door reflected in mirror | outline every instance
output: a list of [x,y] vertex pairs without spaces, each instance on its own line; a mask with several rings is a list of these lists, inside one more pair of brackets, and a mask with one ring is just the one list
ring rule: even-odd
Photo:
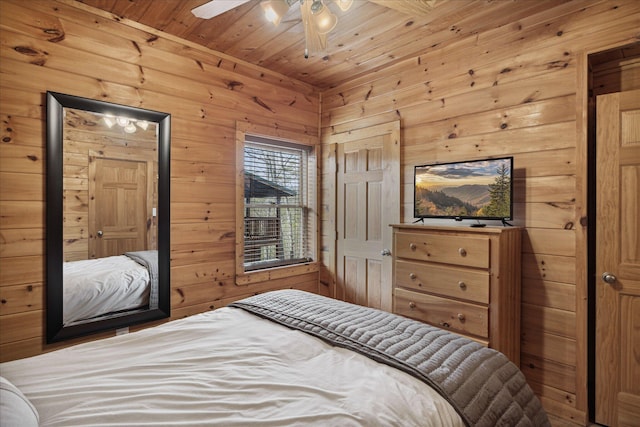
[[48,152],[47,193],[47,338],[49,342],[167,317],[169,313],[169,154],[170,115],[162,113],[66,95],[47,92],[47,148]]

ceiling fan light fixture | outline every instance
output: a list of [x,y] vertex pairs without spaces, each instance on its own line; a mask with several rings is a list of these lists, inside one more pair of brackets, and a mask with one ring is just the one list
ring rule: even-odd
[[351,7],[353,3],[354,0],[335,0],[335,1],[340,9],[340,10],[344,12],[348,11]]
[[275,26],[279,25],[282,18],[289,8],[289,3],[285,0],[265,0],[260,3],[265,13],[266,19],[273,23]]
[[[260,4],[264,11],[267,20],[278,26],[284,16],[293,5],[297,3],[300,8],[302,21],[305,37],[305,58],[309,58],[309,52],[320,52],[326,50],[328,34],[337,26],[338,18],[325,3],[334,1],[344,13],[352,7],[354,0],[261,0]],[[241,5],[256,0],[211,0],[191,10],[196,17],[207,19],[220,15]],[[428,3],[430,7],[438,0],[403,0],[410,2]],[[376,2],[392,2],[396,0],[370,0]],[[199,2],[204,0],[189,0]]]
[[319,34],[327,34],[336,27],[338,19],[321,0],[314,0],[311,7],[312,20]]

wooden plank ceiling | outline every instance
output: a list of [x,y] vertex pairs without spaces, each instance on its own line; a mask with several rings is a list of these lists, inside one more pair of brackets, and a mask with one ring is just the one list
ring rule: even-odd
[[364,74],[370,73],[407,58],[416,57],[430,48],[450,44],[488,29],[514,22],[521,18],[548,8],[550,2],[556,5],[564,0],[518,0],[504,1],[482,0],[355,0],[351,9],[342,13],[331,0],[324,0],[338,17],[338,24],[328,37],[327,51],[310,54],[309,58],[304,57],[304,35],[298,4],[292,6],[277,27],[266,20],[259,0],[252,0],[223,14],[208,20],[197,18],[191,13],[192,9],[207,2],[202,0],[78,0],[85,4],[112,13],[116,19],[129,19],[237,58],[266,68],[307,83],[321,90],[333,87]]

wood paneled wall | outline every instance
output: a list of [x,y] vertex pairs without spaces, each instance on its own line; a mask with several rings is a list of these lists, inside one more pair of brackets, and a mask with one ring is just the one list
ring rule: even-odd
[[[457,37],[439,45],[426,47],[423,54],[325,92],[322,96],[322,141],[327,145],[330,135],[365,127],[399,118],[402,129],[402,178],[403,222],[412,222],[413,166],[419,164],[513,155],[515,163],[515,225],[524,227],[523,250],[521,368],[557,425],[573,422],[583,425],[587,419],[587,381],[586,232],[586,141],[583,137],[586,124],[576,118],[585,114],[586,86],[578,83],[586,81],[586,54],[596,50],[636,42],[640,39],[640,1],[623,0],[558,2],[556,6],[530,16],[519,15],[514,7],[513,22],[481,32],[465,31],[464,24],[447,30],[458,31]],[[333,227],[329,216],[323,222],[323,238],[330,241]],[[333,159],[328,155],[323,158],[323,171],[331,173]],[[321,285],[330,285],[331,272],[322,272]],[[626,73],[624,78],[639,82],[638,70]],[[331,203],[324,203],[324,212],[332,212]],[[635,84],[620,85],[621,91]]]
[[299,275],[286,275],[260,283],[237,285],[235,279],[235,207],[236,121],[269,130],[269,137],[318,138],[319,94],[309,86],[131,22],[122,22],[110,15],[75,2],[1,0],[0,5],[0,115],[3,120],[0,144],[0,361],[36,354],[78,341],[48,346],[44,344],[45,246],[45,94],[48,90],[170,113],[172,117],[171,166],[171,294],[172,319],[219,307],[241,297],[272,289],[291,287],[317,291],[318,273],[311,268]]

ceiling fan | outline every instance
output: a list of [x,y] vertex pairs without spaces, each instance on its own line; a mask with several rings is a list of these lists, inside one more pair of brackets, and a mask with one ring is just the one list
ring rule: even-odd
[[[328,3],[335,3],[345,13],[352,5],[355,0],[262,0],[260,4],[264,10],[266,19],[277,26],[290,7],[297,3],[300,7],[303,26],[305,34],[305,58],[309,57],[309,52],[317,52],[327,49],[327,34],[337,26],[338,17],[328,8]],[[432,9],[439,0],[368,0],[374,3],[415,16],[423,16]],[[213,18],[250,1],[251,0],[212,0],[191,10],[197,18],[208,19]]]

